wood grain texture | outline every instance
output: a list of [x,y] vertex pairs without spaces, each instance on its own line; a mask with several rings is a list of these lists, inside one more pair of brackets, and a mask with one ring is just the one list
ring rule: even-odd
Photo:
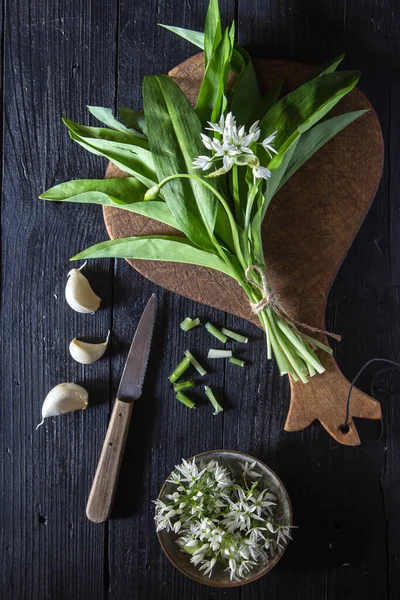
[[[291,316],[298,321],[323,329],[326,300],[333,280],[369,208],[381,177],[383,156],[383,144],[379,122],[369,102],[359,90],[354,90],[336,107],[335,114],[365,109],[370,111],[319,151],[283,188],[273,199],[262,228],[263,243],[270,284]],[[379,419],[381,415],[380,404],[356,389],[352,399],[348,431],[344,432],[340,429],[345,420],[345,409],[349,383],[343,376],[332,357],[322,356],[327,372],[310,380],[308,385],[291,381],[291,399],[285,430],[292,431],[303,429],[317,419],[336,440],[347,445],[358,445],[360,440],[352,417]],[[215,271],[190,265],[149,261],[128,260],[141,274],[167,289],[211,306],[222,309],[258,324],[258,320],[251,311],[247,297],[234,280]],[[124,211],[104,206],[103,211],[108,233],[112,239],[137,235],[177,233],[171,228],[150,219]],[[263,93],[283,79],[290,91],[304,81],[311,68],[299,63],[274,60],[255,60],[254,64]],[[203,71],[203,56],[201,52],[169,72],[191,101],[195,105]],[[106,177],[124,176],[118,168],[110,163]]]
[[[86,273],[104,302],[96,316],[75,315],[62,300],[69,256],[106,237],[100,209],[38,202],[36,198],[41,190],[70,178],[102,176],[106,163],[72,144],[60,123],[61,114],[86,123],[85,104],[141,106],[140,89],[143,74],[167,71],[193,53],[193,47],[155,25],[162,21],[201,30],[208,0],[69,1],[4,3],[4,173],[2,195],[2,364],[0,416],[0,597],[5,600],[72,600],[159,600],[240,600],[394,600],[400,597],[399,546],[399,378],[383,374],[377,386],[392,393],[378,392],[386,425],[382,442],[372,447],[356,449],[337,445],[318,425],[290,434],[283,431],[289,391],[287,380],[280,377],[273,362],[261,360],[265,343],[259,329],[249,322],[157,288],[122,261],[92,261]],[[256,56],[294,59],[316,64],[347,50],[346,67],[362,69],[361,87],[376,109],[384,132],[386,157],[383,180],[370,211],[337,276],[327,302],[327,327],[343,333],[343,342],[335,347],[335,357],[346,378],[351,379],[365,360],[378,355],[396,360],[399,352],[399,192],[399,86],[398,71],[400,6],[396,1],[333,0],[227,0],[222,2],[225,21],[235,16],[239,39]],[[186,579],[165,559],[156,538],[150,501],[156,497],[165,478],[180,457],[220,447],[242,450],[261,458],[281,476],[293,503],[295,523],[294,541],[278,566],[260,581],[238,590],[211,591]],[[152,369],[143,389],[146,401],[135,406],[112,517],[106,525],[93,525],[86,519],[85,505],[107,426],[110,398],[114,398],[131,340],[141,313],[152,292],[156,290],[160,307],[151,362]],[[225,405],[225,412],[215,418],[198,387],[196,412],[177,404],[165,380],[188,346],[204,357],[211,343],[202,329],[181,333],[177,323],[189,314],[248,334],[252,343],[234,349],[249,365],[243,370],[229,364],[216,368],[209,360],[207,380]],[[89,389],[91,406],[88,411],[51,420],[34,434],[43,398],[51,386],[63,380],[75,380]],[[72,362],[67,353],[68,342],[77,335],[94,342],[103,339],[112,325],[111,348],[99,363],[85,368]],[[376,423],[356,421],[364,443],[375,439]],[[360,378],[359,388],[368,393],[373,367]]]
[[[0,596],[5,599],[44,598],[85,598],[92,600],[103,598],[104,532],[82,518],[109,412],[110,349],[101,361],[87,368],[74,362],[69,355],[68,344],[75,336],[92,342],[104,340],[111,323],[112,264],[108,262],[90,266],[85,273],[102,299],[102,310],[94,316],[74,313],[64,301],[64,291],[71,253],[76,247],[105,235],[101,216],[88,211],[72,211],[37,200],[41,190],[84,171],[89,177],[101,176],[102,164],[77,146],[73,147],[61,122],[62,114],[82,122],[87,119],[86,103],[108,105],[114,102],[115,82],[114,59],[116,28],[116,10],[113,2],[104,6],[88,1],[68,3],[40,2],[22,2],[7,3],[5,10],[4,49],[4,165],[2,219],[2,359],[1,427],[3,467],[1,512],[2,578]],[[43,400],[50,389],[62,381],[74,381],[88,390],[91,407],[89,420],[85,411],[49,420],[36,432]],[[109,45],[107,52],[98,52],[105,42]]]

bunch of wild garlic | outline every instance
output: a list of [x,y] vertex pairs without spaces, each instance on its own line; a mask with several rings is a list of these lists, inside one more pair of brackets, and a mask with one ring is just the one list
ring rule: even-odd
[[215,564],[221,563],[230,574],[231,581],[243,578],[260,562],[266,563],[273,558],[278,550],[284,548],[290,538],[290,525],[282,521],[281,510],[276,497],[266,489],[260,489],[260,475],[255,469],[256,463],[241,463],[242,470],[241,483],[234,480],[230,472],[214,459],[204,465],[182,459],[182,464],[176,466],[167,482],[177,488],[166,496],[167,503],[159,499],[155,501],[156,509],[155,519],[157,531],[172,531],[178,536],[176,541],[181,550],[191,555],[190,561],[211,578]]
[[273,86],[262,96],[251,59],[247,51],[235,42],[235,25],[222,29],[218,0],[210,0],[204,33],[168,26],[167,28],[204,50],[204,73],[195,107],[191,106],[184,93],[172,79],[165,75],[146,76],[143,83],[144,114],[131,108],[120,108],[120,115],[125,124],[116,119],[110,109],[91,106],[88,110],[107,127],[88,127],[63,119],[72,139],[91,152],[107,158],[127,174],[126,178],[69,181],[54,187],[40,196],[46,200],[99,204],[133,212],[158,221],[169,227],[167,235],[145,235],[107,241],[89,248],[73,258],[126,258],[187,263],[216,270],[234,279],[245,293],[266,334],[267,358],[275,357],[281,374],[290,374],[294,381],[308,382],[308,378],[325,371],[315,350],[331,352],[330,348],[306,334],[315,330],[309,324],[294,321],[269,285],[262,240],[262,224],[273,197],[295,172],[327,142],[366,111],[357,111],[323,119],[330,111],[357,83],[360,73],[356,71],[336,71],[343,55],[315,70],[303,84],[288,94],[282,93],[282,85]]

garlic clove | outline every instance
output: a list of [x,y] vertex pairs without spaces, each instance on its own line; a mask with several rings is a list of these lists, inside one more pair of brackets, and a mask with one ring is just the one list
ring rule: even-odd
[[99,308],[101,300],[94,292],[87,278],[80,272],[86,266],[86,261],[80,268],[70,270],[68,274],[68,278],[65,290],[65,298],[70,307],[77,312],[82,313],[94,313]]
[[96,344],[82,341],[75,338],[70,342],[69,349],[71,355],[74,360],[82,364],[91,364],[95,362],[101,358],[106,351],[110,335],[110,331],[109,330],[106,340],[102,343]]
[[70,383],[62,383],[54,387],[47,395],[42,406],[42,420],[35,429],[37,429],[43,424],[46,417],[57,416],[79,410],[83,410],[87,408],[88,404],[88,392],[82,387],[72,382]]

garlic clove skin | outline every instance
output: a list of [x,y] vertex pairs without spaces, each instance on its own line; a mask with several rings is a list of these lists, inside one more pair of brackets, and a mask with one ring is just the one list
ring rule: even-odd
[[86,261],[80,268],[70,270],[68,274],[68,278],[65,290],[65,298],[70,307],[77,312],[82,313],[93,313],[97,311],[100,305],[101,299],[96,295],[91,287],[89,282],[85,276],[80,272],[86,266]]
[[44,423],[44,419],[48,417],[61,415],[79,410],[83,410],[87,408],[88,404],[88,393],[83,387],[71,382],[61,383],[50,390],[45,399],[42,406],[42,420],[35,429],[37,429]]
[[96,344],[82,341],[75,338],[70,342],[69,349],[71,355],[74,360],[82,364],[91,364],[95,362],[101,358],[106,351],[109,340],[110,334],[109,330],[106,340],[102,343]]

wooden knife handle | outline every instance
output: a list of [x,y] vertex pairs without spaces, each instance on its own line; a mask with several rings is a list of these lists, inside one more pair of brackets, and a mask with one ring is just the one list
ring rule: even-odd
[[117,398],[114,405],[105,439],[99,461],[89,496],[86,511],[87,518],[96,523],[104,522],[110,516],[125,446],[131,418],[133,406],[133,402],[123,402]]

